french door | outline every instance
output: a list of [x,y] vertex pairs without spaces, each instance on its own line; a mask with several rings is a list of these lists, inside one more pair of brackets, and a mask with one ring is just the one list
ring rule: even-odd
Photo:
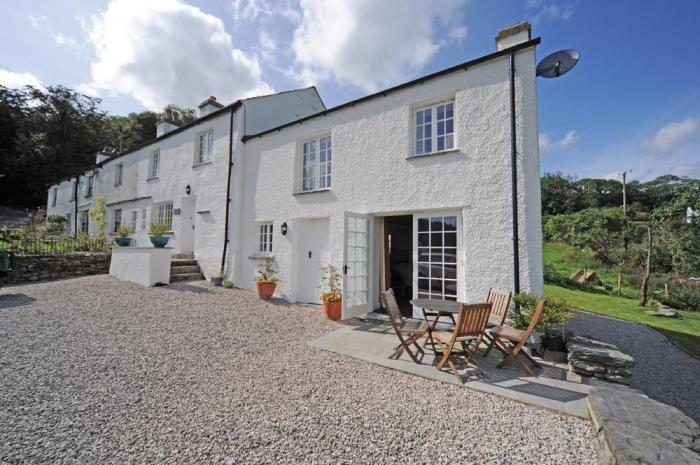
[[343,319],[371,312],[370,278],[371,264],[372,217],[368,215],[346,212],[344,220],[344,250],[343,283]]
[[414,246],[414,295],[420,298],[426,298],[446,300],[458,300],[458,242],[461,228],[456,214],[438,214],[432,213],[416,215]]

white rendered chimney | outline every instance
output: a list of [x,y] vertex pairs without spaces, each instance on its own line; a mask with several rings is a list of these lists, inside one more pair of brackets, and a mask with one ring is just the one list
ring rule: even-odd
[[111,155],[109,154],[105,151],[101,151],[96,153],[96,164],[98,164],[102,162],[111,158]]
[[531,40],[531,25],[527,22],[520,22],[505,28],[498,33],[495,39],[497,52],[499,51]]
[[207,100],[204,101],[198,106],[199,110],[199,117],[205,116],[223,107],[223,105],[216,100],[218,99],[214,96],[210,96]]
[[163,118],[157,124],[157,132],[156,136],[160,137],[178,127],[174,119],[172,109],[169,105],[164,108],[164,114]]

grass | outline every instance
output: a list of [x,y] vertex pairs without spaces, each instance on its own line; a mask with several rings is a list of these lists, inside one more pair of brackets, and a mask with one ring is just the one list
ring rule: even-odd
[[550,284],[545,284],[545,296],[559,300],[565,300],[577,308],[599,314],[647,325],[663,334],[676,344],[700,358],[700,312],[679,311],[681,318],[667,318],[651,316],[643,313],[651,307],[639,307],[637,300],[623,297],[588,292],[576,289],[572,289]]

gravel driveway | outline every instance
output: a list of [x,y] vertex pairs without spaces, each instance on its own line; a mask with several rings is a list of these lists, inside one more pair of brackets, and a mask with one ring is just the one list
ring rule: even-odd
[[335,324],[325,320],[318,308],[259,301],[251,291],[212,289],[206,283],[182,284],[160,288],[145,288],[103,275],[56,282],[0,289],[0,463],[344,463],[595,464],[593,437],[590,423],[486,394],[411,376],[312,348],[305,343],[335,328]]
[[567,324],[567,328],[582,336],[587,335],[603,341],[615,344],[624,352],[634,357],[636,362],[632,378],[632,386],[641,390],[650,397],[678,408],[700,424],[700,360],[679,349],[660,333],[646,326],[625,321],[577,311],[576,317]]

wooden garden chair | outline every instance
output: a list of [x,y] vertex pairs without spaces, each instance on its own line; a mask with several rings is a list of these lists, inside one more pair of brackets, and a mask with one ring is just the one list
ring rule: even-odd
[[530,363],[536,367],[541,366],[522,349],[539,321],[546,305],[546,301],[543,299],[538,303],[528,326],[525,330],[518,330],[514,328],[503,326],[496,326],[490,329],[489,332],[491,338],[491,342],[483,357],[485,358],[494,346],[505,355],[501,362],[496,366],[501,369],[511,360],[517,360],[521,365],[531,376],[536,376],[532,370],[518,355],[524,356]]
[[[490,329],[496,326],[503,326],[512,302],[512,292],[490,287],[487,292],[486,302],[492,304],[491,314],[487,323],[487,329]],[[493,340],[492,339],[487,331],[484,336],[485,341],[489,343]]]
[[[461,304],[458,318],[453,332],[433,332],[433,338],[437,343],[443,355],[437,367],[440,371],[447,362],[456,377],[461,383],[461,378],[454,364],[450,358],[456,346],[459,345],[462,350],[462,356],[467,366],[470,362],[475,365],[474,356],[482,341],[491,312],[492,305],[489,303],[482,303],[469,305]],[[473,348],[469,348],[469,343],[475,341]]]
[[382,303],[388,313],[390,322],[400,342],[393,354],[388,357],[391,359],[398,359],[404,350],[410,355],[414,362],[421,363],[416,355],[409,346],[413,345],[420,354],[424,354],[423,350],[417,342],[422,337],[427,336],[429,325],[425,320],[415,324],[407,321],[402,317],[392,288],[382,292],[381,297]]

